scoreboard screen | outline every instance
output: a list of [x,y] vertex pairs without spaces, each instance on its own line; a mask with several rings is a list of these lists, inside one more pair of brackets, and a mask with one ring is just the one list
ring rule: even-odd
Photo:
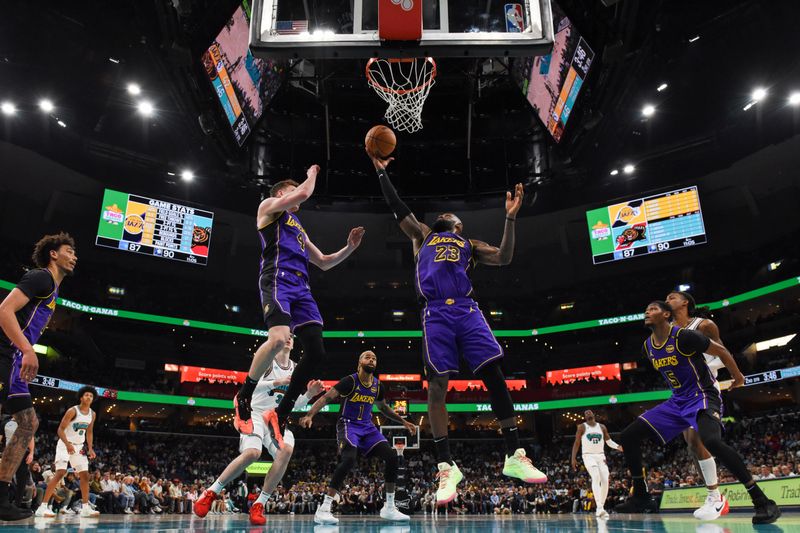
[[707,241],[697,187],[693,186],[587,211],[586,215],[594,265],[597,264],[703,244]]
[[214,216],[212,212],[188,206],[117,191],[105,189],[96,241],[97,246],[107,247],[169,259],[204,265],[207,265]]

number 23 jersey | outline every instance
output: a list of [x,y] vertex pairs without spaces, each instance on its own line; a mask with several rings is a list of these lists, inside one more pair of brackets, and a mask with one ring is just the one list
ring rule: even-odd
[[445,300],[451,298],[472,297],[473,289],[469,276],[470,271],[474,266],[472,241],[450,231],[438,233],[431,232],[425,238],[416,256],[416,287],[419,298],[425,301]]

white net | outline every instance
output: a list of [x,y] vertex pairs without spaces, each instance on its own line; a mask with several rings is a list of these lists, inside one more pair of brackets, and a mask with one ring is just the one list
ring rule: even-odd
[[435,81],[436,71],[436,64],[432,57],[407,59],[389,59],[373,58],[368,61],[366,71],[368,82],[375,91],[388,105],[385,118],[394,129],[413,133],[423,128],[421,115],[424,103]]

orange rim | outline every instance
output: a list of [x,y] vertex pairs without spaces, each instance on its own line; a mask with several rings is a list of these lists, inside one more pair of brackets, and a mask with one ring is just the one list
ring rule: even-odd
[[[436,61],[431,57],[425,57],[424,61],[428,62],[432,65],[432,70],[430,75],[426,82],[414,88],[408,89],[395,89],[381,85],[372,78],[370,70],[371,65],[378,61],[378,58],[370,58],[367,63],[365,70],[368,83],[374,87],[379,89],[384,92],[402,95],[417,92],[432,84],[437,73]],[[409,63],[419,58],[392,58],[387,60],[391,63]]]

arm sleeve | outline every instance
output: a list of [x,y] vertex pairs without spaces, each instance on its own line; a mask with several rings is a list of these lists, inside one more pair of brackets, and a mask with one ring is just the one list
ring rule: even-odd
[[38,298],[43,298],[52,293],[54,289],[52,276],[47,272],[41,269],[35,269],[27,272],[22,278],[16,287],[22,291],[29,299]]
[[355,382],[352,376],[347,376],[343,378],[333,386],[342,396],[349,396],[353,391],[355,387]]
[[678,333],[676,339],[677,348],[680,353],[686,356],[690,356],[699,353],[705,352],[710,345],[710,339],[704,335],[696,331],[692,330],[681,329]]
[[402,220],[412,212],[405,203],[400,198],[390,180],[387,171],[381,168],[378,172],[379,181],[384,198],[398,221]]

